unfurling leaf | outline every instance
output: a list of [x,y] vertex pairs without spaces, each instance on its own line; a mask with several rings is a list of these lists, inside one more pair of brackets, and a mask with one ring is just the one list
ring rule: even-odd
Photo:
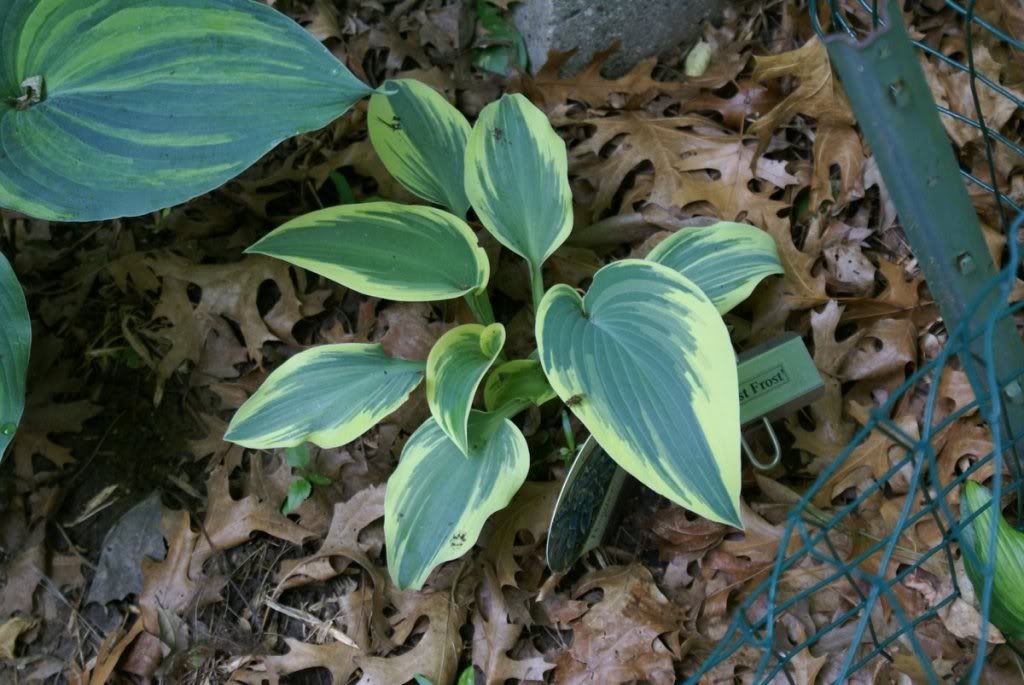
[[24,410],[26,379],[31,342],[31,323],[23,291],[7,259],[0,253],[0,460],[12,440]]
[[481,221],[499,242],[528,261],[536,270],[568,237],[573,223],[572,198],[567,175],[566,145],[552,128],[546,116],[521,94],[504,95],[483,109],[471,133],[466,153],[466,193]]
[[973,555],[964,551],[962,556],[965,570],[979,596],[983,592],[984,577],[983,568],[994,559],[994,574],[991,593],[989,620],[1008,638],[1016,640],[1024,638],[1024,533],[1016,530],[999,514],[995,539],[994,558],[989,548],[990,530],[999,505],[993,505],[992,496],[987,488],[971,480],[963,483],[961,502],[961,545],[974,551]]
[[312,484],[304,478],[299,478],[291,482],[288,491],[286,500],[282,508],[282,514],[288,515],[296,510],[304,502],[308,499],[312,491]]
[[365,294],[395,301],[431,301],[455,298],[486,286],[489,276],[489,263],[472,230],[464,221],[440,209],[387,202],[371,202],[337,207],[316,211],[293,220],[273,231],[247,250],[284,260]]
[[720,313],[724,314],[748,297],[759,282],[769,275],[784,274],[774,240],[768,233],[750,225],[730,222],[719,222],[705,227],[683,228],[657,245],[647,256],[648,260],[665,265],[691,280],[711,299]]
[[684,507],[707,518],[740,527],[740,444],[737,369],[728,331],[710,299],[689,279],[662,265],[641,260],[622,260],[600,269],[584,299],[568,286],[556,286],[546,293],[537,316],[537,333],[541,362],[554,390],[571,408],[606,451],[624,469],[652,489]]
[[5,27],[0,47],[0,127],[4,132],[4,155],[0,157],[0,204],[45,219],[87,221],[138,215],[188,200],[217,187],[240,173],[285,138],[325,126],[370,92],[325,47],[292,20],[261,3],[244,0],[80,0],[8,0],[0,4],[0,26]]
[[538,406],[557,397],[548,380],[539,361],[531,359],[520,359],[507,362],[497,367],[487,380],[484,391],[485,406],[489,412],[510,403],[520,401],[527,401]]
[[367,123],[371,142],[385,167],[405,188],[419,197],[446,207],[459,217],[465,217],[469,206],[464,187],[465,150],[471,127],[463,115],[435,90],[415,80],[399,79],[384,82],[380,91],[371,97]]
[[505,341],[505,328],[500,324],[495,323],[488,326],[473,324],[462,325],[446,333],[432,348],[427,361],[426,372],[426,396],[431,413],[441,428],[464,454],[469,454],[468,424],[471,407],[479,384],[501,351]]
[[325,448],[333,448],[354,440],[401,406],[424,377],[424,364],[386,356],[378,344],[336,344],[317,347],[297,354],[274,371],[250,399],[236,412],[225,436],[226,440],[254,449],[263,449],[296,446],[308,441]]
[[385,533],[388,567],[392,578],[400,588],[420,589],[432,570],[441,563],[460,557],[473,547],[487,518],[507,505],[525,480],[529,467],[529,453],[525,438],[511,421],[474,410],[469,419],[471,451],[467,456],[449,438],[433,418],[427,420],[408,440],[396,470],[388,481],[385,502]]

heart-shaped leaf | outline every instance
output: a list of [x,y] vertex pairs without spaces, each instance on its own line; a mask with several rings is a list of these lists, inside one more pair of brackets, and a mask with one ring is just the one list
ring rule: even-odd
[[610,457],[641,482],[680,505],[710,519],[740,527],[740,428],[736,363],[727,329],[710,299],[688,279],[660,264],[638,260],[621,260],[599,270],[585,299],[569,286],[557,285],[546,293],[536,319],[541,362],[554,390],[583,422]]
[[407,441],[397,468],[388,481],[385,499],[385,535],[389,573],[399,588],[420,589],[433,568],[442,563],[461,556],[473,547],[487,518],[493,513],[507,506],[526,478],[529,468],[529,453],[525,438],[510,420],[475,411],[470,416],[470,430],[474,445],[467,457],[431,417]]
[[759,282],[768,276],[784,273],[773,238],[767,232],[746,224],[730,222],[719,222],[705,227],[689,227],[681,229],[657,245],[648,255],[647,259],[667,266],[688,278],[706,293],[721,313],[725,313],[747,298]]
[[401,406],[422,380],[424,373],[423,363],[388,357],[378,344],[335,344],[316,347],[295,355],[273,372],[256,392],[234,415],[224,439],[247,447],[264,449],[296,446],[308,441],[325,448],[333,448],[354,440]]
[[469,454],[468,423],[471,408],[478,386],[500,352],[505,342],[505,328],[498,323],[487,326],[472,324],[459,326],[445,333],[429,352],[426,369],[426,394],[430,411],[440,427],[464,453]]
[[2,458],[13,437],[23,413],[26,387],[26,379],[31,343],[31,326],[25,298],[19,283],[7,259],[0,253],[0,458]]
[[5,145],[0,160],[0,204],[46,219],[87,221],[142,214],[187,200],[222,185],[287,137],[323,127],[371,92],[313,37],[292,20],[262,3],[245,0],[6,0],[0,4],[0,135]]
[[[1024,539],[1024,533],[1015,530],[999,512],[995,540],[994,573],[990,599],[990,621],[1008,638],[1015,640],[1024,639]],[[990,532],[998,507],[992,505],[992,495],[986,487],[972,481],[965,481],[962,488],[961,507],[961,546],[973,550],[973,555],[964,551],[962,556],[965,570],[977,594],[982,594],[984,582],[984,567],[994,560],[989,547]]]
[[324,209],[296,218],[273,231],[247,250],[284,260],[365,294],[395,301],[430,301],[454,298],[485,287],[489,277],[489,263],[472,230],[464,221],[441,209],[388,202],[372,202]]
[[466,152],[466,193],[479,218],[498,241],[527,260],[536,270],[568,237],[573,223],[572,198],[567,176],[567,158],[565,144],[552,128],[546,116],[521,94],[504,96],[482,110],[471,134]]
[[399,79],[386,81],[379,92],[370,97],[368,127],[371,142],[387,170],[410,192],[433,203],[445,206],[459,217],[465,217],[469,206],[464,187],[464,171],[465,151],[471,128],[465,117],[434,89],[415,80]]

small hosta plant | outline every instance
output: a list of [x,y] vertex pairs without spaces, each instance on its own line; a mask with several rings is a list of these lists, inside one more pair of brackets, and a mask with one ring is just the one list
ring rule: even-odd
[[[560,398],[620,465],[658,493],[710,519],[739,526],[740,444],[737,381],[733,350],[721,314],[747,297],[758,280],[781,271],[772,238],[753,226],[730,223],[681,230],[659,244],[646,260],[626,259],[600,269],[585,295],[566,285],[544,288],[541,265],[568,238],[573,222],[565,146],[542,113],[521,95],[507,95],[484,108],[473,126],[437,92],[412,80],[387,81],[369,102],[369,138],[389,171],[414,194],[442,208],[371,201],[320,210],[286,223],[248,249],[282,259],[370,296],[402,301],[429,301],[465,297],[479,321],[450,329],[434,346],[425,362],[391,358],[376,344],[327,344],[297,354],[275,371],[234,417],[226,438],[249,448],[282,448],[309,442],[330,448],[353,440],[401,406],[423,381],[431,416],[409,437],[385,494],[385,533],[390,574],[400,586],[419,588],[436,565],[461,556],[474,545],[488,516],[507,505],[527,477],[531,459],[525,438],[512,419],[530,407]],[[498,242],[525,260],[536,314],[536,358],[505,359],[505,326],[495,321],[487,294],[489,263],[466,216],[470,208]]]

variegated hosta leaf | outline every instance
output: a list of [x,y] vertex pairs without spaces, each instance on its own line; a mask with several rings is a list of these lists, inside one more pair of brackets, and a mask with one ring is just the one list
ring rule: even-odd
[[465,217],[469,206],[464,187],[464,164],[466,144],[471,128],[465,117],[433,88],[414,80],[399,79],[386,81],[379,92],[370,97],[368,127],[371,143],[389,172],[410,192],[433,203],[445,206],[460,217]]
[[0,253],[0,459],[12,440],[23,413],[26,387],[26,378],[31,342],[31,324],[23,291],[7,259]]
[[767,232],[750,225],[730,222],[719,222],[709,226],[682,228],[656,246],[646,258],[667,266],[688,278],[706,293],[721,313],[725,313],[747,298],[759,282],[768,276],[784,273],[773,238]]
[[424,377],[424,363],[388,357],[378,344],[334,344],[316,347],[297,354],[274,371],[252,397],[236,412],[225,436],[226,440],[251,448],[265,449],[296,446],[308,441],[326,448],[336,447],[354,440],[401,406]]
[[0,137],[4,147],[0,160],[0,204],[41,218],[84,221],[138,215],[190,199],[219,186],[251,165],[282,139],[326,125],[371,92],[314,38],[291,19],[259,2],[240,0],[5,0],[0,3]]
[[539,361],[531,359],[522,359],[507,362],[495,368],[486,381],[484,391],[485,406],[489,412],[518,401],[527,401],[538,406],[557,397],[548,380]]
[[496,239],[536,268],[564,242],[573,227],[572,199],[567,176],[567,160],[565,144],[552,128],[546,116],[521,94],[504,96],[482,110],[470,136],[466,154],[466,193],[479,218]]
[[[1024,533],[1014,529],[1000,513],[996,533],[995,570],[990,599],[990,622],[1001,630],[1007,638],[1017,640],[1024,639],[1024,544]],[[962,556],[965,570],[979,596],[983,590],[984,577],[983,570],[993,557],[989,550],[989,536],[993,520],[992,496],[987,488],[972,481],[965,481],[961,493],[961,545],[973,548],[976,558],[965,552]],[[971,515],[980,511],[977,517],[971,520]]]
[[541,362],[554,390],[583,422],[609,455],[638,480],[680,505],[710,519],[741,527],[739,508],[740,478],[740,434],[737,368],[727,329],[709,298],[689,280],[661,264],[638,260],[621,260],[599,270],[585,299],[564,284],[547,291],[536,318]]
[[433,346],[428,357],[426,371],[426,392],[429,408],[438,425],[465,454],[469,453],[468,421],[473,400],[480,382],[500,352],[505,342],[505,328],[500,324],[495,323],[488,326],[473,324],[459,326],[449,331]]
[[246,250],[271,256],[309,270],[364,294],[396,301],[430,301],[454,298],[486,286],[489,276],[489,263],[472,230],[464,221],[441,209],[388,202],[373,202],[340,206],[313,212],[297,218],[276,229]]
[[470,430],[473,446],[467,457],[431,417],[407,441],[397,468],[388,481],[385,498],[385,533],[388,567],[391,577],[400,588],[420,589],[432,570],[441,563],[460,557],[473,547],[487,518],[507,505],[525,480],[529,469],[529,453],[525,438],[510,420],[475,411],[470,415]]

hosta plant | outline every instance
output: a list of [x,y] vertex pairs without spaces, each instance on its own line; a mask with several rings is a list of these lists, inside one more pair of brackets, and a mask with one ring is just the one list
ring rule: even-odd
[[[212,190],[232,178],[285,138],[322,127],[368,95],[370,139],[389,172],[427,204],[414,207],[381,202],[345,205],[297,218],[266,236],[251,250],[284,259],[368,295],[407,302],[465,297],[479,322],[456,327],[440,340],[426,361],[390,358],[375,344],[327,345],[302,352],[283,364],[236,414],[228,437],[252,448],[340,445],[355,439],[400,405],[424,379],[431,416],[408,440],[387,492],[385,524],[390,572],[401,586],[420,586],[433,567],[470,549],[488,515],[506,504],[525,479],[531,458],[514,417],[527,407],[560,398],[624,468],[664,496],[709,518],[739,526],[739,415],[733,351],[720,314],[744,298],[763,276],[780,271],[771,238],[753,227],[731,224],[681,230],[646,259],[615,262],[598,272],[585,295],[561,284],[544,291],[542,264],[567,238],[573,226],[565,147],[542,113],[517,94],[487,106],[473,127],[440,95],[416,81],[391,80],[375,90],[361,83],[312,36],[265,4],[245,0],[8,0],[0,5],[0,206],[50,220],[91,221],[146,214]],[[470,207],[488,232],[526,261],[536,318],[537,353],[533,359],[506,359],[503,326],[494,320],[487,294],[489,264],[468,221]],[[27,318],[13,277],[0,281],[0,302],[13,302],[24,325],[1,327],[4,438],[22,405]],[[483,405],[474,401],[483,386]]]
[[[507,505],[527,477],[531,460],[527,443],[513,419],[528,408],[560,397],[619,464],[655,491],[708,518],[740,527],[739,407],[734,353],[721,314],[747,297],[758,280],[781,270],[771,237],[754,227],[731,222],[681,230],[659,244],[646,260],[616,261],[598,271],[585,295],[558,283],[545,291],[541,265],[568,237],[573,225],[565,146],[542,113],[521,95],[507,95],[483,109],[473,127],[437,93],[416,81],[389,81],[370,99],[369,136],[388,170],[413,193],[439,207],[373,202],[323,209],[287,222],[248,250],[282,259],[367,295],[399,301],[430,301],[464,297],[479,320],[455,327],[440,338],[425,361],[396,359],[374,344],[328,344],[299,353],[278,368],[235,415],[226,438],[249,448],[287,448],[307,442],[330,448],[355,439],[392,412],[424,381],[431,416],[408,438],[385,495],[385,531],[389,570],[400,587],[420,587],[437,564],[459,557],[473,546],[488,516]],[[525,261],[536,314],[536,358],[505,359],[505,327],[494,320],[487,293],[489,263],[466,216],[470,207],[488,232]]]

